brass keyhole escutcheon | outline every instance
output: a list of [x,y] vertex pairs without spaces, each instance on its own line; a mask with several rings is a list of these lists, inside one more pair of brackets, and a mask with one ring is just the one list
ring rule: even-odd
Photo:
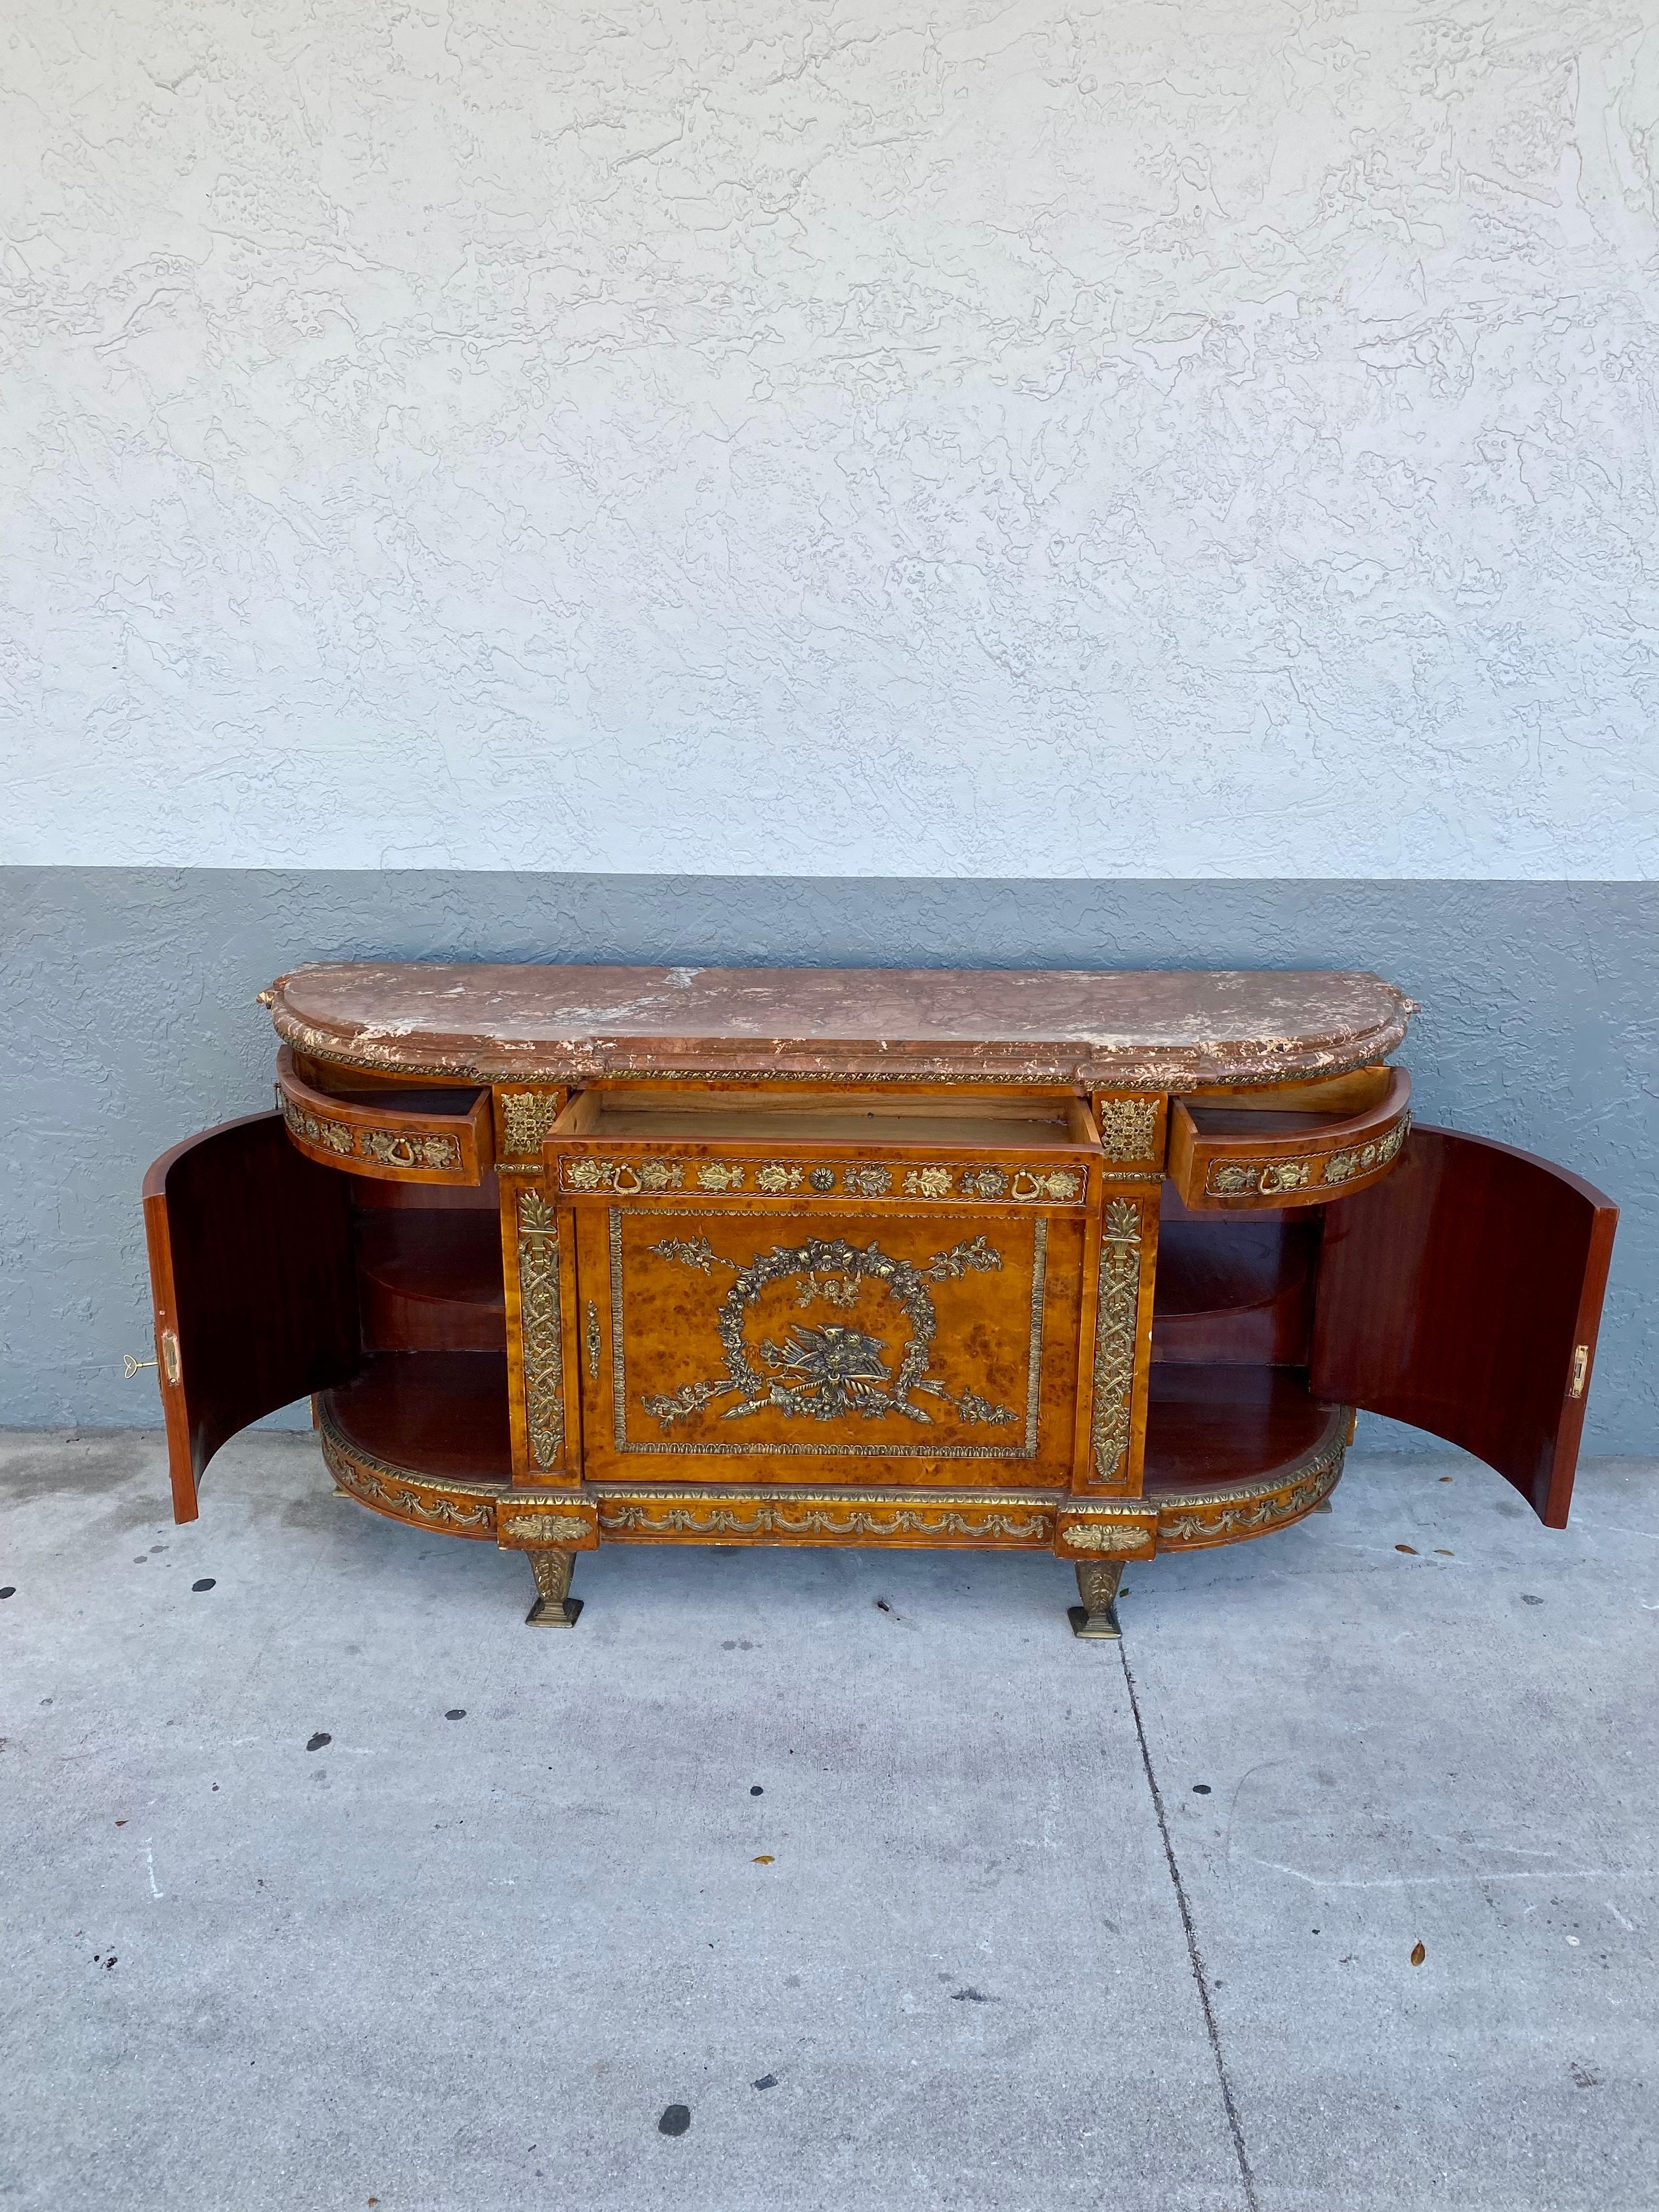
[[[157,1339],[160,1370],[168,1383],[176,1386],[179,1381],[181,1370],[178,1340],[172,1329],[163,1329]],[[158,1359],[140,1360],[130,1353],[123,1353],[122,1359],[124,1379],[131,1380],[144,1370],[158,1367]]]

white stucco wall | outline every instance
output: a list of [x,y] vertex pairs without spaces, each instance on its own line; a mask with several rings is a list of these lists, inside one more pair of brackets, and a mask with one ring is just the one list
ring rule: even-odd
[[1073,3],[1069,0],[710,0],[704,6],[372,0],[11,0],[1,20],[0,685],[8,771],[0,857],[35,861],[969,875],[1639,876],[1659,863],[1659,4],[1654,0]]

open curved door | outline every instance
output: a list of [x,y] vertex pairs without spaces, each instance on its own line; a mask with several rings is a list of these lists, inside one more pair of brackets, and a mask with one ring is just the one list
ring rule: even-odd
[[1468,1450],[1504,1474],[1551,1528],[1565,1527],[1618,1210],[1603,1194],[1577,1176],[1504,1144],[1422,1126],[1413,1130],[1395,1169],[1371,1189],[1332,1204],[1326,1213],[1310,1380],[1315,1395],[1407,1422]]
[[346,1177],[306,1159],[289,1140],[281,1115],[270,1113],[228,1122],[185,1141],[157,1159],[143,1180],[143,1208],[154,1297],[157,1365],[166,1417],[175,1522],[197,1517],[197,1478],[228,1437],[266,1413],[347,1378],[361,1363]]

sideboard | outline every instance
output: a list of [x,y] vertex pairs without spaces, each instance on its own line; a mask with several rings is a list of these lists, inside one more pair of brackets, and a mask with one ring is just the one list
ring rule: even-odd
[[1327,1504],[1361,1407],[1416,1425],[1486,1461],[1554,1528],[1565,1523],[1617,1211],[1572,1172],[1485,1138],[1413,1124],[1408,1074],[1391,1063],[1415,1007],[1370,974],[756,969],[352,963],[303,968],[263,993],[277,1034],[276,1109],[188,1138],[150,1169],[143,1195],[176,1519],[195,1517],[198,1478],[221,1443],[261,1415],[307,1395],[336,1486],[381,1515],[526,1554],[539,1625],[573,1623],[572,1563],[600,1543],[833,1544],[1041,1550],[1076,1567],[1079,1634],[1111,1637],[1125,1563],[1279,1531]]

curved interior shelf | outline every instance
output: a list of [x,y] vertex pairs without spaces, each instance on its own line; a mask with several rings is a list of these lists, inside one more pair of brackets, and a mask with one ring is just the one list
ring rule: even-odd
[[1305,1364],[1309,1354],[1321,1224],[1316,1215],[1194,1217],[1182,1210],[1162,1224],[1155,1288],[1152,1358],[1154,1363],[1297,1366]]
[[373,1351],[499,1352],[506,1351],[506,1321],[502,1264],[497,1218],[493,1212],[387,1207],[363,1213],[357,1221],[356,1249],[364,1348]]
[[511,1472],[507,1371],[505,1354],[488,1352],[402,1352],[372,1353],[353,1381],[324,1395],[328,1409],[349,1441],[396,1467],[441,1478],[508,1482]]
[[1326,1404],[1310,1395],[1305,1371],[1290,1368],[1168,1364],[1151,1372],[1145,1465],[1145,1491],[1149,1497],[1173,1491],[1218,1490],[1258,1483],[1339,1440],[1346,1431],[1347,1409]]
[[[1144,1486],[1148,1496],[1253,1485],[1285,1472],[1341,1437],[1348,1413],[1311,1396],[1304,1371],[1284,1368],[1172,1365],[1153,1370],[1151,1381]],[[354,1380],[324,1395],[329,1412],[351,1443],[400,1468],[435,1477],[507,1483],[511,1470],[506,1356],[489,1352],[373,1352]]]

